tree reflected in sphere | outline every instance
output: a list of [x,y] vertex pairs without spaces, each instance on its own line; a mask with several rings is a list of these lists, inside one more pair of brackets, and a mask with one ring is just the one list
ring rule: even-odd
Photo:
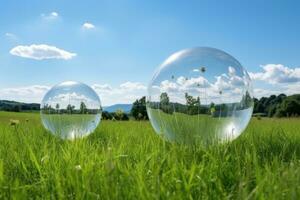
[[251,81],[247,72],[236,59],[221,50],[205,47],[197,47],[199,48],[186,49],[178,52],[172,55],[163,62],[156,72],[148,87],[147,110],[151,123],[155,131],[165,139],[179,143],[208,145],[214,143],[232,140],[239,136],[249,123],[253,109],[253,94]]
[[41,117],[44,127],[48,130],[53,134],[58,136],[64,139],[69,139],[80,138],[89,135],[97,127],[100,122],[102,109],[100,100],[98,96],[94,90],[88,86],[82,83],[69,81],[58,84],[51,89],[50,89],[44,97],[41,104]]

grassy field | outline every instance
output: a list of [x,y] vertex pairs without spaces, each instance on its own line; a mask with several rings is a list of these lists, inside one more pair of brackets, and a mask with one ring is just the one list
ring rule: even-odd
[[188,144],[194,144],[209,145],[216,142],[221,141],[231,140],[237,138],[240,134],[246,127],[251,117],[252,110],[248,109],[237,111],[235,111],[235,115],[231,116],[221,117],[213,117],[209,114],[190,115],[185,113],[173,112],[172,114],[168,114],[158,109],[150,109],[149,107],[148,111],[150,114],[150,119],[152,119],[152,124],[155,128],[156,132],[163,133],[160,135],[167,140],[173,142]]
[[[243,135],[233,142],[225,144],[212,146],[206,149],[200,146],[188,146],[177,145],[163,141],[154,132],[149,122],[123,122],[103,121],[93,134],[84,139],[72,141],[64,141],[54,137],[42,128],[38,114],[22,113],[10,113],[0,112],[0,199],[11,198],[27,199],[31,198],[50,199],[169,199],[299,199],[300,195],[300,119],[253,119]],[[10,125],[10,119],[20,119],[19,125],[15,126]]]
[[72,139],[85,136],[90,134],[97,126],[101,118],[101,114],[43,114],[42,117],[42,121],[45,126],[49,130],[56,135],[64,139]]

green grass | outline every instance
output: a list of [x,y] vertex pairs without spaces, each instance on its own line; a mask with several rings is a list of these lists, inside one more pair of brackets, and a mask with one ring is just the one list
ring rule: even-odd
[[[43,114],[42,117],[44,125],[56,135],[62,137],[60,138],[68,139],[72,139],[76,138],[81,137],[90,133],[96,128],[98,123],[99,123],[101,116],[100,114],[94,115],[96,114]],[[74,133],[72,134],[69,133]]]
[[158,109],[149,109],[150,115],[157,132],[162,133],[162,138],[163,137],[169,141],[188,144],[194,144],[209,145],[216,142],[221,141],[231,140],[237,137],[245,128],[251,116],[252,111],[248,109],[237,111],[235,116],[219,117],[213,117],[209,114],[190,115],[183,113],[175,112],[171,114],[168,114]]
[[[194,146],[190,147],[169,143],[162,140],[155,134],[149,122],[121,122],[103,121],[93,134],[81,140],[69,141],[64,141],[54,137],[42,128],[38,114],[24,113],[10,113],[0,112],[0,199],[8,198],[25,199],[34,198],[49,199],[209,199],[297,199],[300,195],[300,119],[265,119],[259,120],[253,119],[243,135],[231,143],[211,146],[206,149],[200,146]],[[20,124],[16,127],[9,124],[9,119],[20,119]]]

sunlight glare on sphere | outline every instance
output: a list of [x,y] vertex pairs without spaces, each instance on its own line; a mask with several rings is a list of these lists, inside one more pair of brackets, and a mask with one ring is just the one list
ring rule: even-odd
[[71,139],[80,138],[89,135],[97,127],[100,122],[102,109],[100,100],[98,96],[94,90],[90,87],[82,83],[70,81],[66,81],[55,86],[48,91],[44,97],[41,104],[41,116],[42,122],[45,128],[51,132],[52,134],[57,135],[64,139]]
[[232,140],[239,136],[247,126],[250,120],[253,109],[253,97],[252,84],[249,76],[247,72],[236,59],[221,50],[205,47],[198,47],[196,48],[186,49],[173,54],[163,62],[154,75],[148,87],[147,108],[147,112],[154,130],[160,135],[167,140],[187,144],[200,143],[205,145],[219,142]]

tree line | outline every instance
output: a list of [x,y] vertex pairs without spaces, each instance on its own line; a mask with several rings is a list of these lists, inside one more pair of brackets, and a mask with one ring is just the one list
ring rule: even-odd
[[95,114],[99,113],[100,110],[98,109],[91,109],[87,108],[86,104],[84,102],[80,102],[79,108],[77,110],[76,107],[74,105],[70,104],[67,105],[66,108],[61,108],[60,104],[57,103],[54,108],[51,105],[47,104],[43,105],[42,109],[41,109],[44,114]]
[[189,93],[185,93],[185,103],[170,102],[169,96],[166,92],[162,92],[160,96],[160,101],[158,102],[149,102],[149,106],[153,109],[159,109],[168,114],[172,114],[173,112],[182,113],[190,115],[194,115],[201,114],[211,115],[214,117],[218,117],[230,115],[230,113],[233,113],[233,110],[240,110],[250,108],[252,105],[251,97],[249,93],[247,92],[243,96],[240,102],[232,103],[221,103],[217,104],[212,102],[208,105],[202,103],[199,96],[197,97],[192,97],[194,96],[187,94]]
[[40,109],[40,104],[34,103],[24,103],[13,101],[4,100],[0,100],[0,110],[3,111],[13,112],[30,111],[39,111]]
[[135,119],[136,120],[148,120],[148,117],[146,109],[146,98],[145,96],[140,99],[137,99],[134,103],[133,101],[132,107],[130,113],[125,113],[123,110],[119,109],[114,112],[110,112],[112,113],[106,111],[102,112],[102,119],[111,120],[128,120],[131,118]]
[[300,116],[300,94],[296,94],[294,95],[288,96],[284,94],[281,94],[277,96],[276,95],[272,95],[269,97],[263,97],[259,99],[254,98],[254,108],[253,113],[257,115],[259,115],[271,117],[296,117]]
[[[221,104],[217,105],[213,103],[209,105],[201,105],[201,99],[198,97],[194,97],[186,93],[185,96],[186,104],[174,103],[171,102],[167,93],[161,93],[159,102],[148,102],[150,107],[154,109],[160,109],[164,112],[171,114],[175,111],[192,115],[195,114],[210,114],[216,116],[220,116],[227,112],[226,109],[230,106],[239,106],[238,109],[243,109],[243,107],[249,107],[250,99],[250,95],[244,95],[242,101],[236,105],[229,105]],[[255,115],[271,117],[296,117],[300,116],[300,94],[288,96],[284,94],[272,95],[270,97],[254,98],[254,107],[253,114]],[[106,111],[102,111],[102,118],[109,120],[128,120],[132,118],[136,120],[148,120],[148,117],[146,109],[146,98],[145,96],[134,101],[130,113],[126,113],[120,109],[110,113]],[[5,111],[19,112],[26,111],[40,111],[40,104],[30,103],[30,104],[4,100],[0,100],[0,110]],[[52,108],[47,105],[45,105],[44,109],[53,114],[57,113],[84,114],[93,113],[98,111],[91,109],[87,109],[86,105],[82,102],[80,105],[79,109],[75,109],[76,106],[68,105],[66,109],[60,109],[59,104]]]

